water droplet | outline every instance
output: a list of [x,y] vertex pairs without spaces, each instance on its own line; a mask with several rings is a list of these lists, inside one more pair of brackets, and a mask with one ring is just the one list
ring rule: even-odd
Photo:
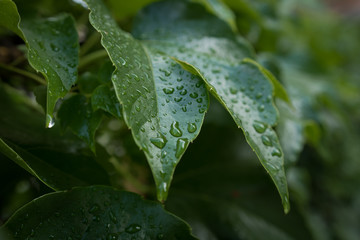
[[199,109],[199,113],[204,113],[206,110],[207,109]]
[[141,230],[141,226],[137,224],[132,224],[130,225],[124,230],[128,233],[133,234],[140,231]]
[[182,109],[183,112],[187,112],[187,107],[185,106],[183,106]]
[[266,125],[264,123],[257,121],[256,120],[253,124],[253,128],[257,131],[256,132],[260,133],[264,133],[266,129]]
[[172,94],[174,92],[174,88],[164,88],[163,90],[165,94]]
[[272,151],[271,155],[274,156],[281,157],[282,155],[281,151],[279,150],[281,149],[276,148]]
[[175,121],[171,124],[170,134],[174,136],[175,137],[180,137],[182,136],[182,132],[179,127],[179,122]]
[[188,143],[188,140],[183,138],[181,138],[177,140],[176,149],[175,157],[178,158],[185,152],[186,147]]
[[188,128],[187,129],[189,133],[194,133],[197,129],[197,127],[195,123],[188,123]]
[[236,94],[238,90],[235,88],[231,87],[230,90],[231,95],[232,94]]
[[163,240],[164,239],[164,235],[160,233],[157,235],[157,240]]
[[190,93],[190,97],[195,99],[196,97],[197,99],[198,95],[196,92],[192,92],[194,93]]
[[124,58],[120,57],[119,58],[119,63],[123,66],[127,65],[126,64],[126,60]]
[[177,90],[181,90],[185,87],[182,85],[178,86],[176,88]]
[[175,102],[179,102],[184,98],[180,97],[175,97],[174,100]]
[[51,128],[55,125],[55,121],[54,120],[51,116],[52,115],[47,114],[46,118],[47,126],[45,127],[50,128]]
[[150,141],[152,144],[161,149],[164,148],[167,142],[167,138],[166,140],[165,136],[161,135],[155,138],[151,138]]
[[258,108],[259,111],[262,112],[264,111],[265,107],[264,105],[260,105]]
[[185,89],[181,91],[180,90],[180,95],[184,96],[185,95],[187,94],[187,90]]
[[160,170],[160,176],[163,178],[165,178],[166,174],[166,172],[162,170]]
[[55,52],[59,52],[60,49],[58,47],[51,43],[50,45],[51,49]]
[[109,233],[107,236],[106,240],[117,240],[118,238],[118,234],[114,233]]
[[135,108],[137,112],[140,112],[141,109],[139,105],[136,105]]
[[262,139],[262,143],[267,146],[272,146],[272,142],[270,138],[268,136],[264,135],[260,138]]
[[199,98],[195,100],[199,103],[202,103],[203,99],[201,98]]
[[261,93],[257,93],[256,95],[256,99],[258,99],[262,98],[263,94]]

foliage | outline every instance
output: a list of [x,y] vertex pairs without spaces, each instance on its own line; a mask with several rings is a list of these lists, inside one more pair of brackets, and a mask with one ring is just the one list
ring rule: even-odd
[[1,239],[332,239],[356,239],[360,234],[357,224],[360,220],[360,169],[358,161],[360,138],[359,83],[357,79],[360,47],[357,40],[360,36],[359,20],[337,15],[315,0],[306,2],[261,0],[213,0],[117,1],[113,0],[47,1],[0,0],[0,72],[0,169],[4,187],[1,191]]

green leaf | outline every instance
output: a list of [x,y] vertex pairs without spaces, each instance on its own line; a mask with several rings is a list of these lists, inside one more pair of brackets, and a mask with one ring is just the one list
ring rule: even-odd
[[[202,77],[211,93],[220,101],[229,112],[238,126],[244,131],[246,139],[257,155],[260,161],[274,182],[281,196],[285,213],[290,210],[287,185],[284,167],[284,160],[279,140],[273,128],[277,124],[278,113],[273,101],[274,89],[273,84],[274,80],[269,75],[259,64],[247,58],[251,55],[251,51],[237,39],[226,24],[205,12],[203,8],[195,4],[178,1],[169,1],[154,4],[147,8],[139,15],[134,28],[135,35],[143,39],[147,45],[173,57],[187,70]],[[278,87],[278,94],[282,99],[287,96],[283,90]]]
[[109,113],[115,117],[119,119],[121,119],[121,106],[117,98],[116,94],[114,90],[105,85],[101,85],[95,89],[91,97],[91,102],[92,108],[94,112],[99,109]]
[[[89,185],[83,180],[77,177],[77,173],[73,174],[71,173],[71,169],[67,171],[56,167],[50,164],[49,158],[53,157],[52,154],[57,154],[53,151],[44,158],[42,159],[37,157],[25,150],[11,143],[5,143],[0,137],[0,152],[2,153],[21,167],[36,177],[46,185],[51,188],[55,190],[59,190],[70,189],[71,187]],[[69,159],[70,155],[64,155],[63,156]],[[100,174],[96,179],[102,177]],[[98,174],[102,173],[99,170],[97,173]],[[75,164],[72,163],[73,168]]]
[[208,97],[205,86],[199,78],[185,71],[171,58],[143,46],[129,34],[118,28],[115,21],[111,18],[107,10],[100,0],[86,0],[91,11],[90,16],[90,23],[102,34],[102,42],[116,68],[112,78],[116,93],[123,107],[123,116],[133,135],[136,143],[145,153],[153,173],[157,189],[158,199],[162,201],[166,200],[171,180],[176,166],[191,141],[195,139],[200,130],[204,115],[208,107]]
[[86,97],[84,95],[76,94],[63,102],[58,112],[58,118],[60,119],[60,123],[63,129],[69,128],[80,138],[87,143],[92,151],[95,152],[95,133],[101,122],[102,118],[102,112],[93,112],[91,105],[87,101]]
[[203,4],[207,9],[213,13],[218,17],[224,21],[227,22],[234,32],[237,32],[237,29],[235,15],[229,7],[221,0],[194,0],[194,2],[198,2]]
[[[91,187],[77,188],[64,192],[59,192],[48,194],[34,200],[16,212],[1,229],[9,234],[21,239],[105,239],[172,239],[197,239],[192,236],[188,225],[180,219],[164,210],[162,206],[158,203],[143,200],[140,196],[127,192],[119,191],[109,187],[97,186],[91,186]],[[58,230],[61,225],[61,231]]]
[[1,25],[5,26],[16,33],[26,42],[28,49],[29,63],[35,70],[43,74],[47,81],[47,89],[46,126],[50,127],[54,124],[53,113],[57,99],[64,97],[74,83],[76,82],[77,76],[78,54],[79,50],[78,37],[73,18],[69,15],[65,14],[46,19],[24,19],[20,24],[20,18],[15,4],[9,0],[1,0],[0,7]]

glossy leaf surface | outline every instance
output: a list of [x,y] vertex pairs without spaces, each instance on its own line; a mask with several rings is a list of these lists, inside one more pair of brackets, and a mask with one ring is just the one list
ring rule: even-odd
[[47,105],[46,110],[47,114],[46,121],[46,126],[50,127],[54,124],[53,113],[57,99],[64,97],[71,87],[76,82],[77,76],[78,54],[79,48],[78,37],[73,18],[70,15],[64,14],[47,19],[23,19],[20,23],[20,16],[14,3],[9,0],[2,0],[0,3],[1,25],[5,26],[19,35],[26,42],[28,49],[28,59],[30,64],[36,71],[41,72],[47,81]]
[[[162,206],[158,203],[143,200],[140,196],[132,193],[120,191],[110,187],[98,186],[90,186],[92,187],[75,188],[69,191],[48,194],[34,200],[16,212],[14,216],[2,227],[17,238],[24,239],[101,239],[104,237],[111,239],[196,239],[191,235],[189,227],[185,222],[164,210]],[[59,225],[63,228],[59,231]]]
[[273,128],[277,124],[278,113],[273,101],[273,95],[275,90],[281,98],[287,98],[280,84],[275,89],[272,83],[275,78],[270,79],[269,74],[257,63],[247,58],[252,56],[251,51],[234,35],[226,24],[204,11],[201,6],[180,1],[170,1],[153,4],[138,15],[137,23],[134,27],[134,34],[142,39],[149,46],[176,58],[182,65],[187,70],[202,77],[211,93],[220,101],[229,112],[238,126],[242,129],[249,144],[257,154],[260,161],[273,180],[281,196],[285,212],[289,211],[288,193],[284,167],[284,159],[278,138]]
[[102,35],[102,42],[116,68],[112,78],[116,93],[123,108],[123,116],[132,133],[137,144],[144,151],[152,170],[157,187],[158,199],[163,202],[166,198],[175,167],[191,141],[196,137],[200,130],[203,118],[208,106],[208,96],[204,85],[199,78],[185,71],[171,58],[143,46],[129,34],[121,30],[116,24],[101,1],[95,0],[87,0],[88,5],[91,11],[90,16],[91,23]]

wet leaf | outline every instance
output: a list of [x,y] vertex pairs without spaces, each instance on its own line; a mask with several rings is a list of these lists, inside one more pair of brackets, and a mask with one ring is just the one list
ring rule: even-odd
[[92,108],[94,112],[99,109],[109,113],[115,117],[119,119],[121,118],[121,106],[117,98],[114,90],[105,85],[101,85],[95,89],[91,97],[91,102]]
[[[189,226],[180,219],[170,213],[165,211],[159,203],[144,200],[136,194],[117,190],[111,187],[97,186],[75,188],[69,191],[47,194],[34,200],[16,212],[6,223],[2,228],[4,232],[22,239],[99,239],[105,238],[110,239],[196,239],[191,235]],[[61,225],[61,231],[57,230]]]
[[285,91],[279,88],[280,84],[274,86],[273,82],[277,81],[265,69],[247,57],[252,57],[252,52],[232,32],[227,25],[213,16],[205,12],[201,6],[181,1],[167,1],[169,2],[156,3],[145,9],[138,16],[134,29],[135,36],[141,38],[146,45],[175,58],[185,69],[201,77],[206,83],[208,89],[224,106],[229,112],[238,126],[242,129],[249,144],[257,155],[260,161],[273,180],[281,196],[285,212],[289,211],[289,205],[288,192],[284,168],[284,159],[279,140],[273,128],[277,124],[278,113],[273,101],[275,91],[282,98],[286,97]]
[[153,173],[157,189],[158,199],[162,201],[166,199],[174,171],[177,164],[191,141],[195,139],[200,130],[204,115],[208,107],[208,98],[205,86],[199,78],[183,70],[179,64],[168,56],[161,54],[143,46],[129,34],[117,27],[116,23],[111,17],[102,2],[97,0],[87,0],[90,11],[90,22],[102,36],[102,42],[116,68],[112,78],[115,90],[123,109],[123,116],[133,135],[136,143],[145,153]]
[[57,99],[64,97],[74,83],[76,82],[77,76],[78,54],[79,50],[78,37],[73,18],[69,15],[65,14],[46,19],[23,19],[20,23],[20,17],[15,4],[10,0],[2,0],[0,3],[0,14],[1,20],[0,24],[13,31],[25,41],[28,49],[28,59],[30,64],[36,71],[41,72],[47,81],[47,89],[46,126],[51,128],[54,123],[53,113]]

